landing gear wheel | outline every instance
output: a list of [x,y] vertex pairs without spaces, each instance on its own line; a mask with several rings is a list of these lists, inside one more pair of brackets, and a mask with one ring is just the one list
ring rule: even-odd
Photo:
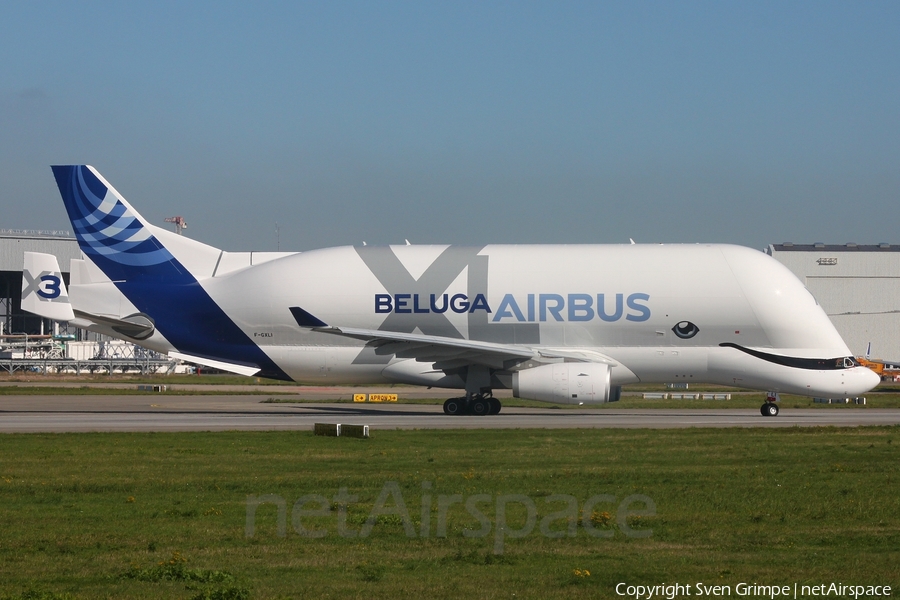
[[779,413],[779,409],[777,405],[770,402],[766,402],[760,409],[760,413],[764,416],[776,417]]
[[464,413],[465,405],[464,399],[458,398],[452,398],[445,401],[443,408],[444,413],[448,415],[460,415]]
[[483,416],[489,414],[491,407],[488,399],[478,396],[476,396],[471,400],[469,408],[472,415]]
[[492,397],[488,399],[490,409],[488,415],[496,415],[500,413],[502,406],[500,401]]

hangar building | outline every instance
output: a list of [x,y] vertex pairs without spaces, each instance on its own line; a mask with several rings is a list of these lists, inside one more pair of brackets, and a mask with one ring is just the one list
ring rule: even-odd
[[51,321],[21,311],[22,270],[25,251],[46,253],[55,255],[63,272],[63,277],[67,285],[69,281],[68,271],[71,258],[81,259],[81,253],[75,238],[69,231],[51,231],[0,229],[0,334],[24,333],[33,334],[53,332]]
[[790,269],[807,287],[823,308],[855,356],[864,356],[871,341],[871,357],[895,363],[900,362],[900,244],[857,245],[853,243],[834,245],[821,243],[809,244],[784,243],[769,246],[767,252]]
[[[45,231],[0,229],[0,371],[7,372],[64,369],[58,372],[92,373],[103,368],[109,373],[137,369],[141,372],[167,372],[174,368],[174,362],[146,349],[96,333],[80,329],[63,322],[57,322],[25,312],[21,309],[24,251],[30,251],[56,255],[65,283],[69,283],[70,259],[81,259],[81,252],[75,238],[67,231]],[[49,365],[48,360],[64,361]]]

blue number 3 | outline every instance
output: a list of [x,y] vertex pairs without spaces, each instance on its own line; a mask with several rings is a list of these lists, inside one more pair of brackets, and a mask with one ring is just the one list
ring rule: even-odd
[[48,299],[54,299],[59,297],[61,293],[61,289],[60,287],[61,283],[60,278],[54,275],[43,275],[40,279],[43,285],[37,290],[37,294],[43,298]]

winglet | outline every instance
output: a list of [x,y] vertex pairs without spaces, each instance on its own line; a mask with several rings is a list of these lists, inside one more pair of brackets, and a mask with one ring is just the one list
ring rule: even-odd
[[309,328],[316,328],[329,327],[326,323],[317,318],[306,311],[299,307],[288,307],[300,327]]

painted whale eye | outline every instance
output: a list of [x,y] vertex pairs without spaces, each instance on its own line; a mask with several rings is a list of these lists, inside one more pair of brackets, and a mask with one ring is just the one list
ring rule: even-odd
[[681,321],[674,326],[672,330],[678,338],[685,339],[689,339],[695,336],[699,332],[699,328],[691,322],[687,321]]

